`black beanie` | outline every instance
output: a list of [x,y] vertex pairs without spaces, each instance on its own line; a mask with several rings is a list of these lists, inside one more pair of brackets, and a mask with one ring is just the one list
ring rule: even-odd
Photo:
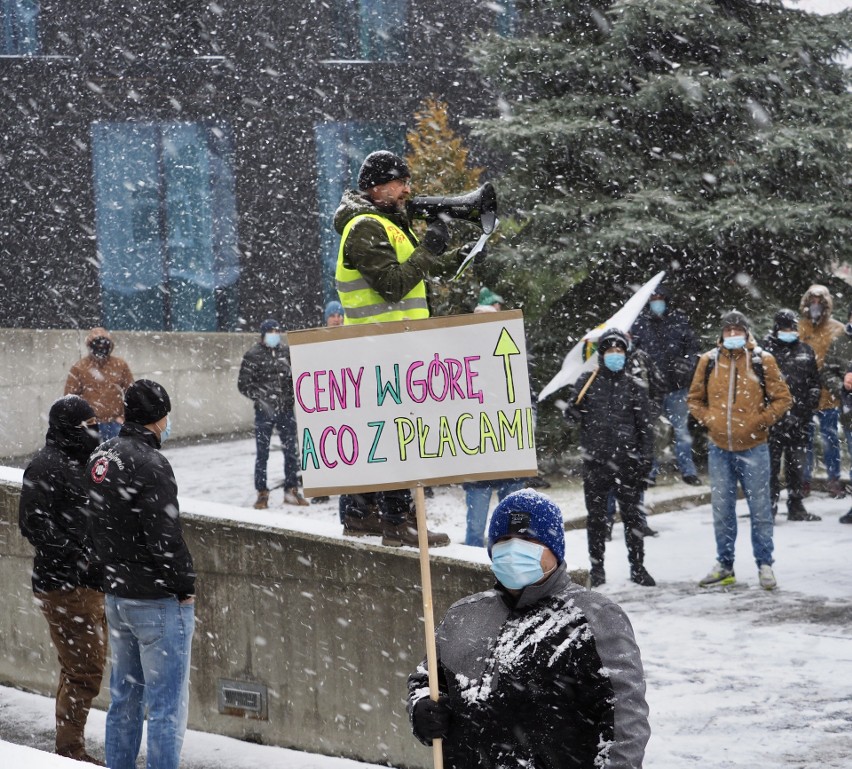
[[78,427],[84,422],[96,416],[90,404],[77,395],[67,395],[60,398],[53,403],[50,409],[48,418],[49,426],[61,430]]
[[369,154],[363,162],[358,175],[358,189],[364,191],[378,185],[387,183],[396,179],[410,178],[411,174],[408,166],[404,159],[388,151],[383,150]]
[[723,331],[726,328],[731,326],[741,328],[748,334],[750,330],[750,323],[747,317],[742,313],[736,310],[731,310],[723,315],[721,321],[721,327]]
[[134,382],[125,393],[124,399],[125,417],[126,421],[144,425],[151,424],[160,420],[171,411],[170,399],[164,387],[158,383],[148,379],[141,379]]

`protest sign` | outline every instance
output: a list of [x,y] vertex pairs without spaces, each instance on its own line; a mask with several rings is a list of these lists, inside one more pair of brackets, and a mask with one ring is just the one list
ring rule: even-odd
[[303,484],[307,495],[369,491],[473,480],[533,476],[537,473],[532,403],[528,376],[522,312],[516,311],[307,330],[289,333]]

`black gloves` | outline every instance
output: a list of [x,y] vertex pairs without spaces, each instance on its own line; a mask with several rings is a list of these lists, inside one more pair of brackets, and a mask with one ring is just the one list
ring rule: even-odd
[[[459,251],[459,261],[462,262],[467,258],[470,252],[475,246],[477,241],[472,241],[462,246]],[[487,257],[487,247],[483,246],[482,250],[474,256],[474,264],[481,264]]]
[[451,713],[446,696],[440,696],[437,702],[427,697],[420,699],[414,706],[412,713],[412,721],[414,734],[425,743],[431,744],[433,739],[446,737],[448,733],[451,719]]
[[431,221],[428,226],[422,242],[425,247],[434,255],[441,255],[446,249],[450,239],[449,229],[442,219],[438,218]]

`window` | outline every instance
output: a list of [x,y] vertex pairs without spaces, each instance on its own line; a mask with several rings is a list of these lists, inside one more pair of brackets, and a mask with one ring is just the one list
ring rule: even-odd
[[518,13],[516,4],[516,0],[501,0],[490,7],[495,11],[495,31],[500,35],[504,37],[511,37],[514,35],[518,18]]
[[333,55],[340,59],[350,59],[372,61],[397,61],[405,58],[406,33],[408,16],[408,0],[334,0],[333,12],[336,19],[335,48]]
[[95,187],[96,224],[104,325],[112,329],[194,331],[232,330],[236,327],[238,310],[237,282],[239,273],[231,134],[225,127],[190,123],[95,123],[92,128],[93,168]]
[[37,0],[0,0],[0,22],[2,22],[2,42],[0,42],[0,55],[34,55],[39,53],[38,34],[37,25],[39,10],[39,4]]
[[340,239],[333,225],[333,217],[345,190],[357,188],[357,175],[364,158],[371,152],[384,148],[399,153],[403,153],[405,126],[398,124],[358,122],[328,122],[315,126],[318,186],[318,205],[320,217],[320,242],[322,266],[322,281],[324,302],[337,298],[334,278]]

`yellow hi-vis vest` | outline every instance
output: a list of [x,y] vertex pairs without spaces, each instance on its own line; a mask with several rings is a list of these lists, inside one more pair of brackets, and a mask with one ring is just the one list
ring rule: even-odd
[[398,302],[390,303],[370,286],[359,271],[344,266],[344,248],[348,235],[355,224],[365,218],[373,218],[382,224],[395,251],[397,261],[402,264],[409,259],[415,248],[408,237],[400,228],[384,217],[373,214],[363,214],[352,218],[344,228],[339,249],[336,270],[336,285],[340,301],[344,309],[344,325],[412,319],[427,319],[429,315],[425,284],[422,280]]

